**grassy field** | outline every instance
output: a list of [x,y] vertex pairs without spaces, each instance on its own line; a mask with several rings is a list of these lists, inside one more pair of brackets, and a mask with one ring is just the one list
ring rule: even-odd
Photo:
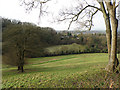
[[[73,53],[73,51],[77,53],[78,52],[84,52],[86,48],[86,45],[81,45],[74,43],[73,44],[67,45],[59,45],[46,48],[46,51],[49,53],[54,55],[54,54],[58,55],[56,54],[61,54],[62,51],[64,54],[65,54],[70,53],[68,54]],[[67,52],[68,53],[66,53],[66,52]]]
[[[67,55],[59,56],[49,57],[33,58],[28,60],[29,64],[24,67],[25,68],[25,72],[23,73],[21,73],[16,70],[18,68],[16,67],[12,67],[5,65],[3,65],[2,74],[3,75],[2,80],[3,85],[2,88],[86,88],[105,87],[105,88],[109,87],[109,80],[108,76],[104,70],[105,66],[106,66],[108,61],[108,57],[107,54],[103,53],[95,53],[93,54],[85,54]],[[118,87],[119,84],[115,77],[114,79],[116,80],[116,81],[113,86],[114,87]]]

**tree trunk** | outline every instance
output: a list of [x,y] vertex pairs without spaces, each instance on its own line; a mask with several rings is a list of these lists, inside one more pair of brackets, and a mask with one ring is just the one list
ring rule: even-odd
[[24,61],[24,48],[21,52],[21,56],[20,65],[21,69],[20,67],[22,73],[23,71],[24,73],[24,67],[23,69]]
[[23,66],[18,66],[18,71],[24,72]]
[[111,26],[110,21],[109,14],[105,8],[105,6],[103,2],[99,2],[98,0],[99,5],[100,4],[102,11],[105,23],[106,27],[106,33],[107,45],[108,51],[109,61],[107,66],[106,67],[107,72],[109,69],[108,69],[110,61],[111,53],[111,36],[112,38],[111,31]]
[[112,39],[111,52],[110,62],[111,70],[114,72],[117,67],[119,63],[118,59],[117,58],[117,22],[116,18],[111,18],[112,30]]
[[109,59],[108,64],[105,69],[108,71],[109,71],[109,66],[110,68],[109,64],[111,63],[111,47],[112,43],[111,45],[112,41],[111,43],[112,39],[111,41],[112,38],[111,27],[110,23],[109,14],[106,14],[106,17],[104,18],[106,27],[106,35],[107,43],[108,53]]
[[111,27],[110,23],[109,14],[105,16],[107,17],[103,19],[105,19],[106,31],[107,44],[108,52],[109,57],[109,61],[110,61],[111,51]]
[[21,66],[21,72],[24,72],[23,66]]
[[24,58],[22,57],[21,56],[18,67],[18,71],[24,72],[24,67],[23,69],[24,62]]
[[19,65],[18,67],[18,71],[21,69]]
[[116,9],[114,8],[115,7],[108,4],[108,6],[107,6],[109,11],[111,23],[112,29],[112,38],[111,51],[110,60],[108,66],[108,70],[114,72],[115,72],[116,69],[119,63],[118,59],[117,58],[117,32],[118,22],[116,18]]
[[107,13],[107,9],[106,11],[105,6],[103,2],[99,2],[98,0],[99,5],[100,4],[102,11],[105,23],[106,27],[106,32],[107,46],[108,50],[109,60],[110,62],[111,49],[111,28],[109,16],[109,13]]

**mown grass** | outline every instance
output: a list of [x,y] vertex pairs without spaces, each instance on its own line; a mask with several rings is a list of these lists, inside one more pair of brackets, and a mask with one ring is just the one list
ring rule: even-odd
[[[7,66],[7,69],[4,65],[2,72],[3,70],[2,84],[3,82],[2,88],[95,88],[99,87],[104,88],[108,88],[110,85],[111,75],[104,71],[105,66],[107,65],[108,59],[108,55],[104,53],[95,53],[93,54],[86,54],[68,55],[58,56],[48,57],[34,58],[28,59],[28,63],[30,63],[24,67],[25,71],[24,73],[21,73],[16,70],[17,68],[18,67],[13,67]],[[119,85],[119,80],[116,75],[112,75],[116,77],[111,80],[114,80],[113,88],[114,87],[118,87]]]

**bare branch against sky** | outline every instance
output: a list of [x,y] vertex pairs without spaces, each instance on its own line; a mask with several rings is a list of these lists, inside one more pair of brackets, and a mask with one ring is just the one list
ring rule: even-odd
[[85,1],[81,2],[76,0],[77,4],[73,6],[71,6],[71,8],[66,7],[66,9],[61,10],[60,14],[60,18],[59,16],[58,21],[63,21],[68,20],[68,22],[70,22],[68,26],[68,28],[69,30],[72,24],[74,24],[75,28],[76,26],[78,30],[91,30],[93,26],[93,18],[97,13],[97,12],[102,10],[99,8],[99,4],[98,6],[94,4],[96,3],[94,2],[93,2],[89,4],[87,3],[90,3],[84,0]]
[[[20,7],[20,3],[19,0],[0,0],[0,16],[12,19],[15,19],[23,21],[31,22],[37,24],[38,24],[39,20],[39,13],[40,7],[38,8],[33,9],[30,13],[26,13],[25,11],[25,7],[21,6]],[[57,16],[59,12],[59,11],[63,9],[64,8],[68,7],[69,8],[72,4],[72,7],[75,7],[76,1],[77,0],[52,0],[52,3],[51,1],[48,3],[50,7],[48,8],[47,4],[45,9],[44,7],[45,12],[47,8],[48,12],[52,12],[50,14],[46,14],[45,16],[41,18],[40,26],[45,27],[51,27],[57,30],[66,30],[68,28],[69,22],[62,22],[58,24],[59,23],[51,23],[49,22],[53,20],[53,17],[59,17]],[[104,21],[102,15],[102,13],[98,12],[94,17],[93,21],[94,27],[93,25],[92,30],[105,30]],[[71,27],[71,30],[73,30],[75,25],[74,23]],[[95,0],[90,0],[88,1],[92,3]],[[40,1],[42,0],[38,0],[36,1]],[[48,0],[44,0],[42,1],[46,1]],[[37,3],[35,3],[36,5],[37,7]],[[30,0],[32,1],[34,0]]]

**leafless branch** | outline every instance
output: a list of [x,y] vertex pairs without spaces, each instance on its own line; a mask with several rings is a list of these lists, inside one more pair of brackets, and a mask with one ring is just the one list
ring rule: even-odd
[[120,5],[116,5],[115,8],[116,8]]
[[[88,5],[82,9],[81,8],[81,12],[80,10],[77,14],[73,14],[72,12],[73,17],[72,17],[68,19],[72,19],[71,20],[69,24],[68,29],[69,30],[72,23],[78,20],[79,16],[85,9],[89,7],[92,7],[98,10],[94,11],[96,12],[92,14],[91,19],[89,22],[90,24],[89,23],[90,26],[89,31],[91,29],[92,25],[92,20],[93,16],[98,12],[99,9],[100,11],[102,10],[97,7],[90,5]],[[71,13],[67,13],[69,12],[63,14],[67,14],[71,15]],[[66,18],[65,18],[61,21],[66,20]],[[85,26],[88,27],[88,25]],[[90,10],[90,12],[91,12],[91,11]]]
[[90,23],[90,27],[89,29],[90,31],[93,24],[91,23],[93,23],[92,19],[93,21],[93,17],[98,11],[97,9],[91,16]]
[[43,7],[45,7],[45,4],[50,1],[52,0],[31,0],[29,1],[25,0],[21,0],[23,6],[24,4],[25,7],[27,12],[28,12],[35,8],[39,8],[40,10],[39,17],[39,19],[42,14],[43,16],[43,13],[46,13],[46,10],[43,10]]

